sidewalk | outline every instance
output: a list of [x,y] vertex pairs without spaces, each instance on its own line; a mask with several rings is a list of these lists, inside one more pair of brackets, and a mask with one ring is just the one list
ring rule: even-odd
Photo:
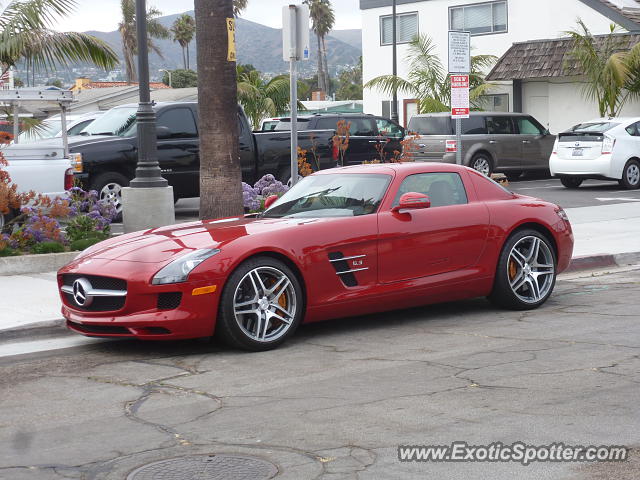
[[[630,253],[626,259],[629,263],[640,264],[640,203],[623,203],[611,205],[565,209],[573,225],[575,240],[574,257],[592,257]],[[57,323],[60,319],[60,302],[57,290],[55,271],[50,273],[16,276],[0,276],[0,332],[25,327],[47,326]]]

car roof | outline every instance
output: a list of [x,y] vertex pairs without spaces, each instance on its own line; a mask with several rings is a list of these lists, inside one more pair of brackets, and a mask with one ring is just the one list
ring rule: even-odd
[[[473,117],[478,116],[506,116],[525,117],[529,117],[530,115],[525,113],[511,112],[503,112],[481,111],[471,111],[469,115]],[[413,118],[419,118],[442,117],[450,117],[452,113],[448,112],[438,112],[434,113],[417,114],[411,117]]]
[[[308,121],[314,118],[323,117],[333,117],[356,118],[372,118],[376,117],[375,115],[362,113],[337,113],[328,112],[326,113],[316,113],[309,115],[298,115],[298,120]],[[283,117],[279,120],[286,122],[290,122],[292,118],[288,117]]]
[[401,162],[399,163],[392,163],[370,164],[356,165],[344,167],[339,167],[326,170],[322,170],[314,173],[316,175],[342,173],[360,174],[365,173],[369,174],[373,173],[392,174],[390,175],[399,174],[431,173],[442,172],[454,172],[459,173],[469,168],[459,165],[446,163],[428,162]]
[[640,117],[603,117],[601,118],[593,119],[586,121],[579,122],[577,125],[581,124],[592,123],[618,123],[636,122],[640,121]]

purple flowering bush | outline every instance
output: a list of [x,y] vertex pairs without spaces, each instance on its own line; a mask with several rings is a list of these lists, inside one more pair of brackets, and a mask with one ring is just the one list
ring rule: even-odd
[[288,191],[289,188],[281,182],[276,179],[272,174],[265,175],[256,182],[253,187],[243,182],[242,184],[244,208],[250,212],[255,212],[264,209],[264,200],[271,195],[276,195],[281,196]]
[[105,239],[110,235],[110,227],[111,223],[117,214],[115,207],[110,203],[99,201],[98,192],[94,190],[86,191],[78,187],[74,187],[68,192],[69,210],[68,220],[66,226],[66,234],[69,241],[74,242],[86,239],[96,239],[97,241]]

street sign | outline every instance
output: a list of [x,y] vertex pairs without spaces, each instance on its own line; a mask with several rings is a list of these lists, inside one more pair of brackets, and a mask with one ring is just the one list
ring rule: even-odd
[[469,75],[451,75],[451,112],[452,118],[469,118],[470,109],[469,92]]
[[471,69],[470,60],[470,32],[449,31],[448,50],[449,48],[449,73],[470,73]]
[[[309,24],[310,20],[309,7],[306,5],[294,5],[295,9],[295,25],[294,22],[294,17],[291,13],[292,9],[288,6],[283,7],[283,57],[284,61],[289,62],[293,57],[296,61],[303,60],[309,60],[310,42]],[[295,31],[295,36],[291,34]]]

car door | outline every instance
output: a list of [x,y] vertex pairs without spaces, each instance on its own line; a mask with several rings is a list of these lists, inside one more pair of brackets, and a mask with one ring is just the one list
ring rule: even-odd
[[396,155],[399,156],[402,152],[403,148],[401,143],[405,135],[405,130],[398,124],[392,121],[382,117],[375,117],[375,121],[378,134],[379,145],[382,144],[384,154],[386,161],[392,160]]
[[361,117],[353,116],[346,117],[332,116],[322,116],[316,121],[314,129],[318,130],[327,129],[331,129],[336,130],[338,121],[343,120],[349,123],[349,143],[344,158],[344,166],[350,165],[361,164],[366,161],[372,161],[379,157],[376,148],[379,142],[376,125],[373,117],[365,116]]
[[158,158],[163,175],[174,188],[176,194],[180,196],[193,196],[198,194],[199,188],[199,151],[198,132],[194,115],[192,109],[186,106],[166,109],[158,112],[157,126],[168,128],[168,138],[158,138],[157,143]]
[[518,135],[522,143],[522,166],[523,170],[542,168],[548,168],[549,158],[551,154],[555,137],[547,133],[543,126],[538,123],[533,117],[527,116],[515,117],[515,119]]
[[505,169],[520,169],[522,162],[522,142],[516,133],[515,125],[511,116],[499,115],[487,116],[486,122],[489,143],[492,147],[494,152],[494,169],[498,170]]
[[413,210],[405,213],[392,212],[391,209],[379,213],[379,283],[391,283],[446,273],[463,269],[475,264],[484,249],[489,229],[489,216],[487,208],[483,203],[474,201],[474,196],[469,194],[471,183],[465,172],[463,178],[457,172],[437,172],[410,175],[405,178],[395,194],[393,204],[397,205],[402,194],[409,192],[416,192],[428,195],[431,201],[431,208]]

